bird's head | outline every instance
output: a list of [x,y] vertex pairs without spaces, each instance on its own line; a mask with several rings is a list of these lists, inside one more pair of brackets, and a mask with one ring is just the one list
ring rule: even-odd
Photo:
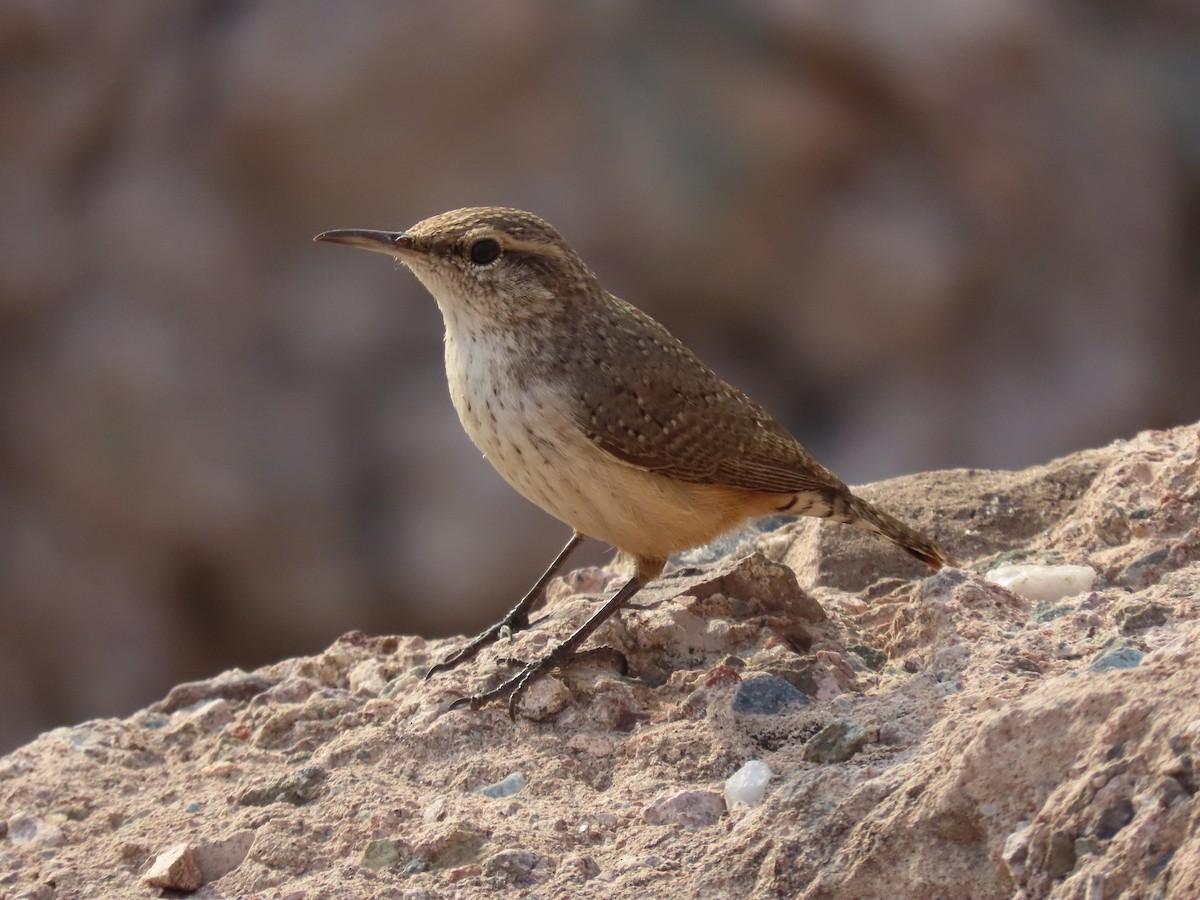
[[349,229],[326,231],[313,240],[339,243],[392,256],[411,270],[433,295],[449,325],[479,326],[489,323],[512,323],[556,311],[599,288],[595,277],[553,227],[535,215],[520,210],[496,207],[476,207],[456,210],[428,218],[401,232]]

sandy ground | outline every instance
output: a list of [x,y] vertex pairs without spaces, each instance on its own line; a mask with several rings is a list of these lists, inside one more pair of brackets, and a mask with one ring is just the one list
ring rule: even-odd
[[[471,897],[496,892],[533,897],[1196,897],[1200,892],[1196,756],[1200,755],[1200,426],[1151,433],[1021,472],[944,471],[868,486],[862,493],[936,534],[965,565],[930,576],[880,539],[806,519],[744,536],[687,559],[596,635],[628,657],[628,678],[599,660],[538,683],[512,722],[503,708],[448,712],[451,701],[505,676],[500,657],[532,658],[584,617],[620,573],[585,569],[553,584],[544,620],[455,671],[422,682],[423,669],[456,643],[346,634],[323,653],[183,686],[136,715],[54,730],[0,759],[0,898],[146,897],[331,898]],[[985,572],[1007,563],[1082,564],[1095,570],[1094,589],[1050,600],[1025,598],[985,579]],[[773,774],[759,803],[727,808],[724,783],[750,759],[764,762]]]

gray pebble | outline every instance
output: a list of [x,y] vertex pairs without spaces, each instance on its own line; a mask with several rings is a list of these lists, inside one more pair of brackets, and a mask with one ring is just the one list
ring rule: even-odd
[[810,705],[812,700],[786,680],[773,676],[763,676],[748,679],[740,684],[732,704],[733,712],[766,715],[776,715],[790,705]]
[[1140,664],[1146,654],[1128,646],[1109,649],[1091,663],[1089,667],[1091,671],[1100,672],[1116,669],[1131,669]]
[[475,793],[491,798],[501,798],[511,796],[520,791],[527,784],[527,778],[521,772],[512,772],[502,780],[474,789]]

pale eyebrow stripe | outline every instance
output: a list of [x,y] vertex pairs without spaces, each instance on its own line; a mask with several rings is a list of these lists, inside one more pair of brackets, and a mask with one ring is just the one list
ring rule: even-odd
[[564,258],[563,250],[552,243],[514,239],[507,235],[497,238],[500,242],[503,250],[518,253],[525,253],[540,256],[560,259]]

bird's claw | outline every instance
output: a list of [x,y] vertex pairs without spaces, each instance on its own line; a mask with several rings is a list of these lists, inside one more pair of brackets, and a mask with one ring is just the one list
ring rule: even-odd
[[507,680],[491,690],[457,699],[449,707],[450,711],[465,709],[477,710],[495,700],[507,697],[507,710],[510,719],[515,721],[517,708],[521,698],[531,681],[548,671],[541,662],[527,665],[519,674]]
[[451,670],[474,657],[484,648],[498,641],[503,633],[511,633],[514,625],[506,619],[492,626],[446,657],[433,665],[426,671],[423,680],[427,681],[437,673]]
[[622,676],[628,675],[628,662],[624,654],[610,646],[604,645],[573,653],[565,659],[560,660],[557,652],[552,652],[541,659],[531,663],[508,657],[497,660],[501,664],[522,667],[521,671],[491,690],[460,698],[451,704],[450,710],[467,709],[478,710],[492,701],[507,697],[507,708],[510,719],[515,720],[520,699],[535,680],[558,668],[586,660],[601,660],[612,664]]

